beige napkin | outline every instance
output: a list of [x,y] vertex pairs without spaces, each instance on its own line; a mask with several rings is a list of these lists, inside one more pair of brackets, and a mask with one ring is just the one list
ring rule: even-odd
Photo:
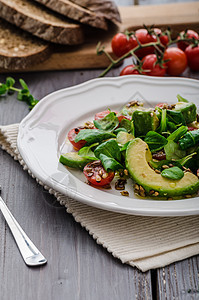
[[[158,268],[189,257],[199,254],[199,216],[173,217],[166,217],[162,218],[156,217],[146,217],[127,215],[106,211],[91,207],[68,198],[52,189],[44,186],[51,194],[54,194],[58,201],[66,207],[67,212],[72,214],[76,221],[80,223],[98,243],[107,249],[115,257],[119,258],[122,262],[138,268],[144,272],[150,269]],[[26,170],[34,177],[28,169],[18,151],[17,144],[18,124],[14,124],[7,126],[0,126],[0,145],[5,150],[16,160],[18,160],[25,170]],[[39,181],[42,186],[44,184]]]

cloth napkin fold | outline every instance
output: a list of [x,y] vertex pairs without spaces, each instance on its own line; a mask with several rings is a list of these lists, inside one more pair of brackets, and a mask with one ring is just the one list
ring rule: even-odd
[[[113,256],[118,258],[124,263],[134,266],[144,272],[150,269],[159,268],[180,260],[199,254],[199,216],[171,217],[151,217],[127,215],[103,210],[86,205],[69,198],[54,190],[46,186],[43,187],[55,196],[60,203],[66,207],[67,212],[72,214],[75,220],[81,224],[98,243],[107,249]],[[25,164],[18,150],[17,146],[18,124],[14,124],[6,126],[0,126],[0,146],[11,155],[14,159],[19,161],[23,168],[42,185],[44,184],[36,179]]]

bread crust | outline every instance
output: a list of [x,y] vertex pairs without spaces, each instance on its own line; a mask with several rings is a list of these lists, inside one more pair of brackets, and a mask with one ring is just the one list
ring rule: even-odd
[[102,29],[107,30],[108,28],[107,22],[104,17],[95,12],[90,11],[90,10],[76,4],[71,1],[67,0],[33,0],[39,3],[40,3],[54,11],[55,11],[69,18],[80,22],[81,23],[89,25],[93,27],[101,28]]
[[80,44],[84,42],[84,36],[83,29],[81,25],[70,22],[52,13],[48,10],[42,9],[40,5],[36,3],[32,2],[28,0],[0,0],[0,17],[22,29],[38,37],[50,42],[67,45],[75,45]]
[[51,49],[50,44],[39,39],[25,32],[6,22],[7,21],[0,20],[0,68],[4,69],[13,70],[22,70],[27,68],[34,64],[40,63],[49,57],[51,53]]

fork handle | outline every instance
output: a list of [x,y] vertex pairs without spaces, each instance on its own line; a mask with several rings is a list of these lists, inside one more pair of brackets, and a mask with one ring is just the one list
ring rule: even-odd
[[14,237],[22,256],[25,262],[28,266],[36,266],[45,264],[47,261],[46,259],[40,252],[32,242],[20,226],[10,211],[1,197],[0,198],[0,208],[9,227]]

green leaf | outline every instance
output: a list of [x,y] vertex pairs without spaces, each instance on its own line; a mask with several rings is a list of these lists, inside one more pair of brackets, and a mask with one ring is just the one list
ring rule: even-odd
[[81,140],[86,140],[86,146],[90,145],[96,142],[102,142],[102,141],[110,138],[114,138],[117,136],[111,132],[106,132],[101,130],[95,129],[82,129],[77,135],[75,139],[75,142],[77,142]]
[[170,140],[172,140],[176,142],[187,132],[188,128],[187,126],[180,126],[180,127],[170,134],[171,135],[167,138],[168,142]]
[[152,153],[153,152],[157,151],[163,148],[168,142],[166,138],[158,133],[154,131],[149,131],[146,135],[144,140],[148,145]]
[[178,167],[175,166],[167,169],[164,169],[161,173],[162,176],[169,179],[175,180],[179,180],[184,176],[184,172]]
[[100,155],[103,154],[109,157],[116,159],[117,161],[121,161],[121,154],[120,149],[116,141],[117,140],[111,139],[107,141],[106,141],[98,146],[94,151],[95,156],[99,158],[100,158]]
[[166,154],[166,159],[171,160],[171,159],[175,159],[177,160],[182,158],[186,156],[186,151],[183,151],[177,143],[171,140],[169,140],[167,144],[164,146],[164,150]]
[[101,161],[106,171],[109,172],[111,170],[116,171],[114,170],[124,169],[124,167],[118,162],[113,158],[109,157],[108,157],[105,155],[101,153],[99,158],[100,158]]
[[7,90],[7,86],[5,84],[1,84],[0,87],[0,95],[2,95],[6,94]]
[[186,125],[186,123],[183,115],[182,112],[179,111],[167,110],[167,116],[169,121],[172,122],[177,125]]
[[82,157],[86,157],[85,158],[97,160],[98,158],[95,156],[93,151],[92,150],[93,147],[95,147],[99,145],[99,143],[95,143],[91,145],[86,147],[83,147],[79,150],[78,155]]
[[7,77],[6,80],[6,85],[9,89],[11,87],[15,84],[15,80],[11,77]]
[[183,102],[188,103],[189,101],[178,94],[177,96],[178,102]]
[[22,88],[29,91],[29,89],[27,85],[23,79],[19,79],[20,85],[21,83]]
[[96,128],[100,129],[101,130],[108,131],[112,131],[116,128],[118,127],[119,123],[119,121],[114,112],[111,112],[103,118],[98,120],[94,120],[93,122]]
[[119,127],[120,128],[126,129],[127,132],[131,133],[135,132],[134,131],[133,121],[131,121],[127,119],[125,119],[125,118],[121,120]]
[[116,134],[121,131],[126,132],[128,131],[124,128],[118,128],[114,130],[115,135]]
[[162,109],[161,117],[160,128],[160,133],[165,132],[167,129],[167,111],[166,109]]
[[179,144],[181,149],[185,150],[198,144],[199,142],[199,129],[196,130],[190,131],[189,131],[179,140]]

